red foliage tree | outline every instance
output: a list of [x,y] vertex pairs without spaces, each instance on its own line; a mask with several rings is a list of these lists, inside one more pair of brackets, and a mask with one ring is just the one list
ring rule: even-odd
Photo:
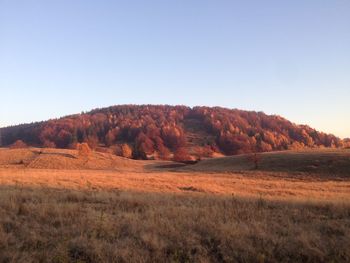
[[191,160],[191,156],[189,155],[188,151],[185,147],[181,147],[177,149],[174,154],[174,161],[179,162],[184,162],[189,161]]
[[12,149],[18,149],[27,148],[28,146],[26,143],[21,140],[18,140],[9,147]]
[[56,144],[58,148],[67,148],[72,142],[73,137],[71,133],[69,131],[65,130],[60,130],[60,131],[57,136],[55,145]]
[[247,136],[248,135],[240,134],[234,134],[226,133],[221,135],[218,141],[218,143],[223,152],[228,155],[232,155],[252,152],[252,148],[256,146],[252,144],[252,139]]
[[166,146],[174,150],[176,149],[184,146],[186,140],[184,134],[184,133],[180,127],[172,126],[166,126],[164,127],[163,127],[161,132],[162,138]]

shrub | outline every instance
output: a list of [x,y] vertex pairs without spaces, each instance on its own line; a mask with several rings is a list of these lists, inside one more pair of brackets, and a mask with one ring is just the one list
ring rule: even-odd
[[88,156],[91,154],[91,150],[88,144],[86,143],[78,143],[77,146],[77,148],[79,156],[87,157]]
[[181,147],[177,149],[174,154],[174,161],[179,162],[183,162],[190,161],[191,159],[191,157],[188,152],[186,148],[182,147]]
[[28,146],[26,143],[21,140],[18,140],[9,147],[12,149],[16,149],[27,148]]
[[119,156],[121,156],[127,158],[132,158],[133,154],[132,148],[127,144],[122,144],[118,146],[116,150],[116,154]]
[[46,148],[56,148],[56,144],[53,142],[49,140],[45,140],[43,143],[43,147]]

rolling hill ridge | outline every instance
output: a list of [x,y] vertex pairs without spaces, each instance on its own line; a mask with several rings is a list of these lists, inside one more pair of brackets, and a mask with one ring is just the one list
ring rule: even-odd
[[51,148],[75,148],[77,143],[87,142],[91,148],[112,153],[129,158],[142,159],[173,159],[179,161],[205,157],[226,156],[254,152],[266,152],[280,150],[297,149],[319,147],[343,147],[349,143],[333,135],[320,132],[308,126],[295,124],[282,117],[274,115],[268,115],[262,112],[247,111],[217,107],[195,107],[159,105],[122,105],[93,110],[88,112],[40,122],[1,128],[3,146],[9,146],[20,140],[31,146]]

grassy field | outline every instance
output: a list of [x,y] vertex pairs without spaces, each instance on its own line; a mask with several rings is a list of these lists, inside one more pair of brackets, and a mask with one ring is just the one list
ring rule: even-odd
[[350,200],[350,181],[345,178],[340,178],[336,180],[330,180],[323,177],[309,176],[306,174],[299,174],[256,172],[216,173],[211,173],[169,172],[165,171],[151,172],[110,171],[94,170],[60,170],[38,169],[0,169],[0,185],[31,187],[47,187],[59,189],[92,190],[118,190],[144,192],[169,193],[195,193],[199,195],[211,194],[259,198],[278,200],[318,201],[331,202],[345,202]]
[[133,161],[101,153],[93,153],[87,157],[80,157],[75,150],[31,149],[0,149],[0,262],[350,262],[350,197],[349,150],[272,153],[264,154],[256,171],[248,156],[240,156],[205,160],[195,165],[185,167],[175,163],[158,161]]
[[205,172],[211,171],[216,172],[229,171],[234,172],[251,170],[267,172],[276,172],[301,173],[323,175],[330,179],[338,177],[350,177],[350,149],[310,149],[310,150],[261,153],[257,154],[258,162],[258,169],[255,169],[255,164],[251,159],[252,155],[241,155],[228,157],[209,159],[203,161],[193,166],[186,167],[186,170]]
[[261,199],[248,199],[225,196],[160,194],[113,191],[80,191],[63,189],[8,187],[2,187],[0,193],[0,257],[2,262],[350,262],[350,204],[332,204],[268,201]]

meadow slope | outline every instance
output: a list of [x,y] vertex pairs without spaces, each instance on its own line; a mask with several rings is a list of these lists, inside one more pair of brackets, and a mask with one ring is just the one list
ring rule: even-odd
[[28,148],[24,149],[0,149],[0,262],[350,262],[350,181],[348,172],[349,150],[307,152],[289,152],[264,154],[256,170],[248,155],[204,160],[194,165],[160,161],[136,161],[101,153],[94,152],[87,156],[80,156],[77,151],[69,150]]
[[[29,149],[0,149],[0,184],[5,185],[45,186],[57,188],[80,189],[110,189],[129,190],[143,192],[167,192],[176,193],[187,192],[242,196],[251,197],[262,197],[274,199],[290,199],[334,201],[350,200],[350,184],[349,175],[350,159],[348,155],[349,151],[324,151],[267,153],[263,155],[258,170],[254,170],[254,165],[246,155],[222,158],[208,159],[194,165],[184,165],[177,163],[161,161],[137,161],[119,157],[104,153],[93,152],[88,156],[79,156],[78,152],[73,150],[45,149],[27,148]],[[314,163],[319,164],[310,171],[309,167]],[[327,174],[327,169],[334,172]]]

